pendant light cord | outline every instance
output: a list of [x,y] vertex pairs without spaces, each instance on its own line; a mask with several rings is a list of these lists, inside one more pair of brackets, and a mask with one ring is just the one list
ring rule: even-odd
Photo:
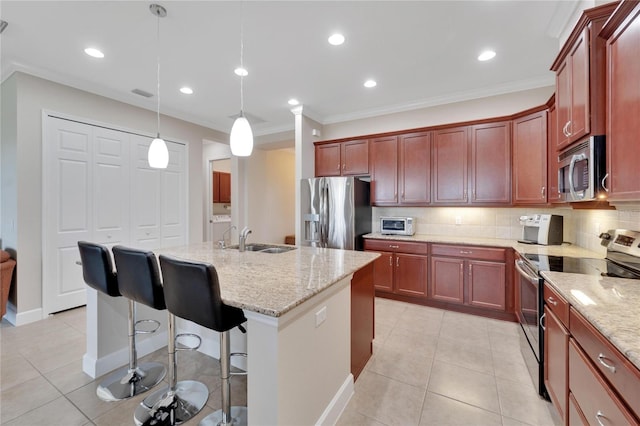
[[[244,44],[243,39],[244,17],[244,2],[241,2],[241,10],[240,43],[240,67],[244,70],[243,60],[243,56]],[[244,106],[243,97],[244,99],[243,92],[243,85],[244,75],[241,75],[240,85],[241,105],[241,116],[243,116]]]
[[160,15],[158,12],[157,17],[157,137],[160,138]]

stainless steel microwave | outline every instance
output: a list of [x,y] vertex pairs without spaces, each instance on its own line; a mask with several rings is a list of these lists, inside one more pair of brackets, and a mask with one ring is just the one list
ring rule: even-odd
[[401,235],[414,235],[415,232],[414,227],[414,219],[411,217],[380,217],[380,229],[382,234]]
[[562,201],[571,202],[587,201],[607,198],[605,186],[606,175],[606,156],[605,135],[600,136],[593,136],[559,153],[558,160],[558,190]]

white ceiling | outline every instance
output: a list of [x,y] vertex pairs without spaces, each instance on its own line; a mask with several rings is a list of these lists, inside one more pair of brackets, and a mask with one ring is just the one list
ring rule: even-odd
[[[265,121],[251,124],[257,136],[293,130],[293,118],[287,100],[294,96],[322,123],[336,122],[554,84],[554,74],[548,70],[559,49],[558,37],[579,2],[563,0],[513,1],[278,1],[182,1],[159,1],[167,9],[168,17],[160,19],[161,73],[161,113],[229,133],[233,121],[228,117],[240,112],[239,78],[232,71],[239,65],[241,9],[244,22],[244,63],[250,74],[244,79],[245,111]],[[149,1],[1,1],[0,18],[10,23],[0,38],[1,79],[5,79],[16,69],[155,111],[156,98],[147,99],[131,93],[132,88],[156,93],[157,18],[149,12]],[[89,45],[100,48],[107,56],[101,61],[84,55],[83,49]],[[326,38],[337,30],[347,37],[344,46],[330,46]],[[498,52],[493,61],[479,63],[476,58],[485,47]],[[188,96],[177,91],[183,84],[194,88],[195,94]],[[363,81],[373,77],[379,84],[373,89],[363,88]]]

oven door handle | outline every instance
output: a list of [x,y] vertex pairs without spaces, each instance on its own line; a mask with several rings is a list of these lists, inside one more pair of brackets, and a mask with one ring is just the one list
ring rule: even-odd
[[569,174],[568,178],[569,182],[569,189],[572,196],[574,200],[580,200],[585,198],[586,191],[584,190],[579,191],[580,193],[579,195],[575,188],[573,176],[576,162],[580,161],[587,160],[586,154],[576,154],[578,155],[573,155],[569,167]]
[[539,320],[539,324],[543,331],[546,331],[546,329],[543,323],[543,319],[545,318],[546,314],[547,313],[543,313],[542,316],[540,316]]
[[515,267],[519,274],[523,276],[528,279],[528,280],[534,284],[538,284],[538,278],[537,276],[533,276],[528,273],[524,270],[525,266],[524,261],[519,259],[515,261]]

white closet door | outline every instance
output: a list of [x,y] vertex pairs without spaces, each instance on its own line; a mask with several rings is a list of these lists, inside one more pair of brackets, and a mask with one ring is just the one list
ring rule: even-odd
[[162,225],[161,234],[162,238],[161,243],[162,247],[178,246],[186,244],[187,202],[187,198],[185,180],[185,149],[184,145],[170,142],[167,142],[169,153],[169,164],[166,170],[162,171],[161,217]]
[[132,237],[133,243],[136,247],[144,249],[154,249],[161,247],[161,183],[161,170],[149,168],[147,157],[148,148],[151,142],[150,138],[135,135],[131,135],[131,157],[133,162],[131,181],[131,205]]
[[43,307],[44,315],[82,305],[86,303],[86,290],[81,268],[76,263],[79,259],[77,240],[91,240],[93,227],[91,210],[92,190],[92,164],[92,126],[64,120],[50,118],[47,122],[46,134],[48,135],[43,147],[43,187],[45,208],[43,212]]
[[130,241],[129,217],[130,213],[129,203],[130,199],[129,188],[129,159],[130,155],[129,134],[104,128],[94,127],[93,142],[94,151],[93,160],[93,204],[92,208],[93,222],[93,242],[104,244],[108,246],[119,244],[127,245]]

